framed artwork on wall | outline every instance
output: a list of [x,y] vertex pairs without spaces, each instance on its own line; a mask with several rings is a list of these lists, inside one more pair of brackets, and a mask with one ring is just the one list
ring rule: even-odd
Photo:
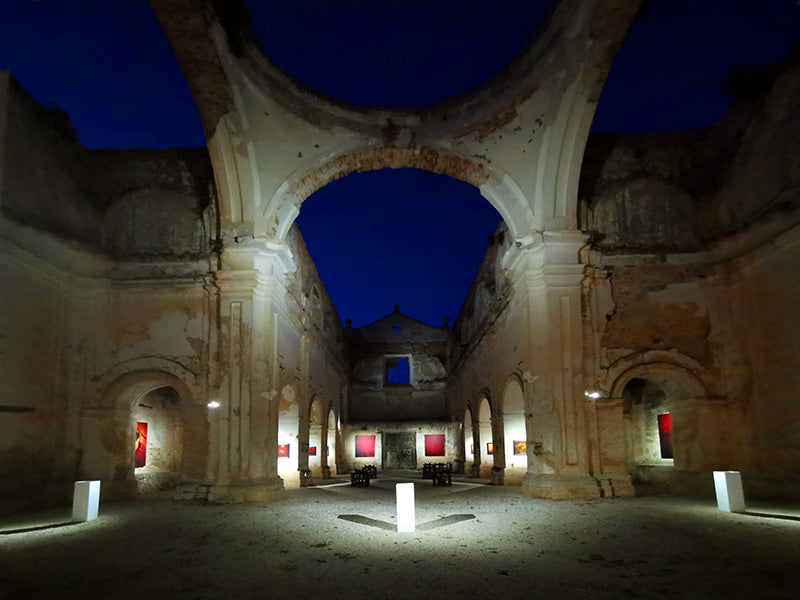
[[147,429],[148,425],[144,422],[137,422],[136,427],[135,456],[135,468],[145,467],[146,463]]
[[513,443],[514,455],[527,455],[526,448],[526,441],[519,441],[515,440]]
[[278,457],[281,458],[288,458],[290,455],[290,445],[288,444],[279,444],[278,447]]
[[425,444],[425,456],[445,456],[445,434],[427,434],[424,436]]
[[355,435],[355,455],[357,458],[364,457],[368,457],[370,458],[375,456],[375,435]]
[[470,454],[474,455],[474,444],[470,444]]
[[492,442],[488,442],[487,445],[487,453],[490,455],[494,454],[493,453],[493,444]]
[[316,456],[317,454],[317,447],[315,446],[309,446],[308,451],[309,456]]

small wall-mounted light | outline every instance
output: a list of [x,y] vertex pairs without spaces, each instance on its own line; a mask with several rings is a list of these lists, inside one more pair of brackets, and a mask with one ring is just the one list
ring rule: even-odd
[[220,407],[220,402],[215,400],[208,402],[207,405],[208,408],[215,409]]
[[602,393],[598,391],[590,391],[588,390],[584,392],[585,396],[590,399],[597,399],[602,397]]

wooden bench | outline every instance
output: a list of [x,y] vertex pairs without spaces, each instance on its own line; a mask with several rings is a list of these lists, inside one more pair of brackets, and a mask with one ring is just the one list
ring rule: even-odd
[[365,469],[358,469],[351,472],[351,486],[364,487],[368,487],[370,484],[370,477]]
[[424,479],[430,479],[433,481],[433,485],[452,485],[452,463],[427,463],[423,465],[422,475]]

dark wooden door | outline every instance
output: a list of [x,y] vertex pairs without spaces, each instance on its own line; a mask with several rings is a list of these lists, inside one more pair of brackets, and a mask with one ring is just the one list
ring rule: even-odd
[[416,432],[396,432],[394,433],[384,433],[382,445],[382,469],[417,469],[416,444]]

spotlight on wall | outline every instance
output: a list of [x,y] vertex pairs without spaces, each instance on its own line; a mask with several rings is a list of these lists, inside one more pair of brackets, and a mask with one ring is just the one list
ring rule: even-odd
[[597,399],[602,397],[602,393],[597,391],[592,391],[586,390],[584,393],[587,398],[592,399]]
[[208,402],[207,406],[209,407],[207,408],[215,409],[220,407],[220,402],[219,402],[215,400]]

